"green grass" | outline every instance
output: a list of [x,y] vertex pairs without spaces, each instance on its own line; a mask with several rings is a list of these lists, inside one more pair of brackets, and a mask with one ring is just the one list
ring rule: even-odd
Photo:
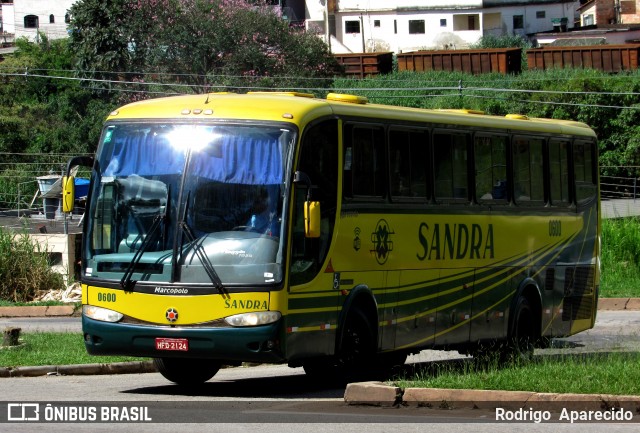
[[427,370],[420,371],[412,379],[398,379],[392,383],[402,388],[441,388],[526,391],[554,393],[603,394],[626,395],[640,395],[640,353],[621,353],[610,353],[552,356],[546,355],[536,356],[531,363],[519,365],[479,367],[473,361],[433,363]]
[[0,299],[0,307],[13,306],[59,306],[72,305],[76,309],[79,307],[80,303],[67,303],[60,301],[51,300],[47,301],[42,301],[20,302],[13,302],[5,300]]
[[91,363],[106,363],[128,361],[139,361],[144,358],[127,357],[95,356],[88,355],[85,348],[82,333],[53,333],[38,332],[21,334],[20,340],[24,345],[0,349],[0,366],[5,367],[82,364]]
[[601,268],[601,280],[600,297],[640,297],[640,218],[625,218],[623,219],[606,219],[602,221],[602,245]]

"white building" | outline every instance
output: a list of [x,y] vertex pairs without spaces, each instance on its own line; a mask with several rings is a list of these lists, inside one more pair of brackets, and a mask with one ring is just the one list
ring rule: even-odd
[[333,53],[392,51],[397,53],[425,49],[444,49],[465,48],[485,35],[497,35],[518,34],[524,36],[554,29],[554,24],[561,21],[572,26],[581,2],[565,0],[539,0],[535,1],[513,0],[338,0],[287,0],[286,5],[298,10],[297,1],[305,1],[306,28],[317,32],[326,38],[327,31],[332,36],[330,40],[331,48]]
[[[562,20],[572,26],[581,2],[576,0],[342,0],[279,0],[279,4],[299,21],[304,20],[306,28],[324,36],[331,34],[329,41],[333,53],[394,51],[398,53],[423,49],[446,48],[465,48],[485,35],[499,35],[512,34],[529,35],[554,29],[554,21]],[[68,10],[78,0],[13,0],[13,3],[2,3],[2,19],[4,32],[15,34],[15,38],[26,37],[34,42],[39,31],[50,39],[67,38]]]
[[70,17],[68,13],[69,8],[78,0],[58,0],[54,1],[44,0],[13,0],[13,3],[2,3],[2,15],[3,31],[14,34],[16,39],[25,37],[32,41],[36,40],[38,33],[43,34],[50,39],[60,39],[68,36],[67,27]]

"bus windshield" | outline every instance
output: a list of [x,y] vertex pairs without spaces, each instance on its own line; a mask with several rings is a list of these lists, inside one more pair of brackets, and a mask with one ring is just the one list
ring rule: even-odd
[[86,229],[85,276],[100,279],[119,280],[131,287],[131,281],[220,285],[270,285],[281,282],[282,232],[288,173],[295,132],[277,126],[215,125],[135,122],[106,125],[97,154],[97,166],[92,184],[89,225]]

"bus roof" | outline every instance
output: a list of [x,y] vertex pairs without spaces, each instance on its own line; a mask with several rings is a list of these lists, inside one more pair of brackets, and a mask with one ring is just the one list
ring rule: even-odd
[[595,137],[595,132],[587,125],[581,122],[565,120],[533,118],[518,114],[509,114],[505,116],[487,115],[480,111],[459,109],[441,110],[413,108],[368,103],[367,98],[351,95],[329,94],[326,99],[316,98],[309,94],[294,92],[251,92],[246,94],[218,93],[187,95],[159,98],[132,103],[119,108],[110,114],[106,120],[143,119],[168,119],[192,121],[204,118],[230,120],[282,121],[302,125],[315,118],[334,115],[351,118],[381,119],[398,122],[422,122],[445,126],[455,125],[503,130],[512,132],[531,131],[591,137]]

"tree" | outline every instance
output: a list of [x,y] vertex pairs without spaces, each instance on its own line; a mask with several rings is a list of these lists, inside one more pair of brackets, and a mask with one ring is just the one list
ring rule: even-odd
[[78,59],[78,67],[87,71],[139,72],[138,79],[147,74],[153,74],[154,81],[168,80],[165,74],[171,74],[173,80],[192,85],[230,87],[329,87],[333,76],[339,72],[339,66],[325,44],[316,36],[292,26],[280,16],[278,10],[263,1],[233,0],[119,0],[112,2],[101,2],[97,0],[82,0],[72,7],[71,46]]
[[[37,44],[26,39],[16,41],[17,51],[2,62],[2,71],[9,72],[2,76],[0,87],[0,148],[4,164],[0,173],[0,208],[15,207],[18,184],[23,182],[22,195],[33,195],[36,187],[34,177],[52,170],[58,173],[66,162],[67,157],[61,154],[89,154],[94,153],[104,118],[115,106],[113,102],[97,97],[85,82],[77,80],[73,72],[74,58],[65,39],[50,41],[42,34]],[[32,164],[38,164],[35,172]]]
[[131,56],[128,49],[131,38],[129,27],[129,21],[132,13],[130,0],[114,0],[106,2],[99,0],[83,0],[73,4],[69,10],[72,20],[69,26],[70,35],[69,42],[70,48],[77,60],[77,69],[82,72],[90,72],[99,77],[104,76],[105,72],[124,72],[131,64]]

